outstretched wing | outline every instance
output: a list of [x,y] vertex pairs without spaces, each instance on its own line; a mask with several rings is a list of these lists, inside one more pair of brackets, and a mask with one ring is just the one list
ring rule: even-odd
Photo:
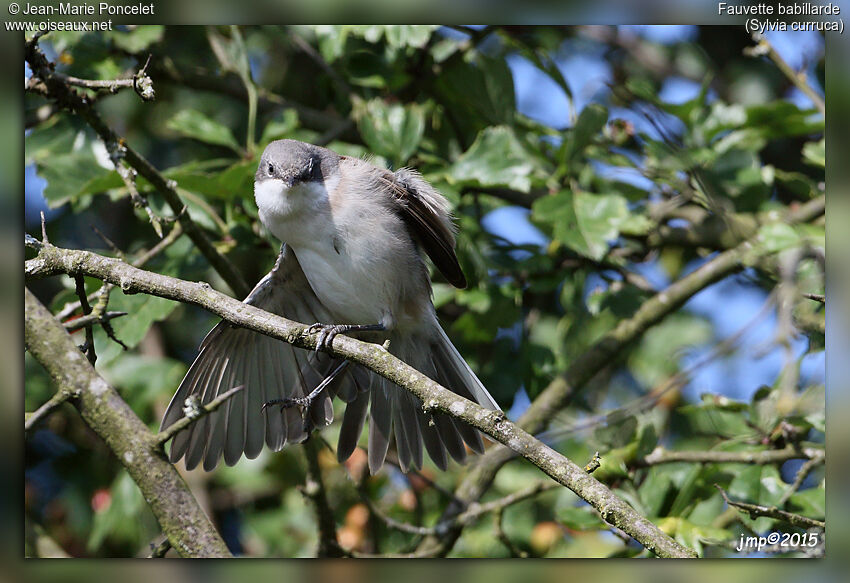
[[381,179],[396,203],[405,221],[437,268],[453,286],[465,289],[467,282],[455,253],[455,228],[452,222],[450,209],[447,200],[415,171],[407,168],[402,168],[394,173],[386,172],[382,174]]
[[[307,395],[340,362],[324,353],[309,352],[273,338],[221,321],[203,340],[199,353],[171,401],[161,423],[163,430],[185,416],[184,409],[187,398],[196,395],[202,406],[235,386],[246,386],[216,411],[199,420],[175,436],[169,449],[172,463],[185,456],[187,469],[195,468],[202,460],[205,470],[213,469],[222,455],[229,466],[236,463],[243,453],[251,459],[259,455],[264,442],[275,451],[288,443],[302,441],[306,435],[303,419],[297,407],[281,410],[275,407],[262,410],[263,404],[274,399],[297,398]],[[245,302],[299,322],[329,322],[330,318],[308,283],[294,254],[284,246],[273,270],[258,283]],[[308,414],[314,426],[323,427],[333,420],[332,399],[341,386],[353,382],[353,375],[345,375],[325,389],[313,403]]]

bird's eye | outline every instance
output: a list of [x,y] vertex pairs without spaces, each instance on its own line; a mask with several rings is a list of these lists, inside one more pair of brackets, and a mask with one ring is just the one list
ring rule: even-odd
[[273,175],[274,171],[274,167],[273,164],[268,164],[267,168],[267,172],[269,175]]

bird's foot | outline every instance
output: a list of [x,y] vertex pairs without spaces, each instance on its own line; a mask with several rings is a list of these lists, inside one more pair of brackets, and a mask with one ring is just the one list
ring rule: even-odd
[[306,397],[294,398],[274,399],[264,403],[262,406],[261,411],[265,411],[269,407],[277,405],[282,409],[286,409],[294,407],[298,407],[302,412],[308,408],[312,401],[312,399],[308,396]]
[[313,428],[310,416],[308,413],[310,406],[318,393],[312,393],[304,397],[294,398],[274,399],[264,403],[261,408],[261,411],[265,411],[268,407],[275,406],[279,406],[281,410],[297,407],[304,425],[303,429],[305,434],[305,440]]
[[334,338],[340,333],[373,331],[383,331],[387,328],[382,324],[355,325],[343,324],[329,324],[315,323],[310,326],[306,330],[308,334],[314,334],[318,333],[316,351],[329,351],[332,346]]

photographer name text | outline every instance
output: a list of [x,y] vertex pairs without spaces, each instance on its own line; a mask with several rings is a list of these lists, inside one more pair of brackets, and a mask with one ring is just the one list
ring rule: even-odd
[[27,16],[106,16],[125,16],[154,15],[154,3],[141,3],[133,5],[113,5],[106,2],[101,2],[96,4],[76,3],[67,2],[54,5],[47,5],[25,4],[20,10],[20,14]]

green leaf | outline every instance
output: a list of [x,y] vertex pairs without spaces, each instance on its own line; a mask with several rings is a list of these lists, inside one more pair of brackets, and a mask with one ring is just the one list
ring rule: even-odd
[[589,104],[582,111],[578,118],[574,127],[565,143],[565,160],[571,160],[585,148],[604,127],[608,119],[608,111],[606,107],[598,104]]
[[299,122],[297,112],[293,109],[287,108],[274,118],[269,121],[264,128],[262,134],[260,141],[261,148],[265,146],[273,140],[289,137],[292,132],[297,128]]
[[685,519],[679,518],[676,522],[675,537],[677,541],[688,547],[694,549],[701,557],[703,554],[703,542],[719,542],[728,541],[731,537],[730,531],[720,528],[704,525],[697,525]]
[[189,109],[183,109],[176,114],[166,123],[167,127],[183,136],[211,144],[228,147],[238,154],[241,154],[241,148],[228,127],[198,111]]
[[816,520],[825,520],[825,489],[821,487],[813,487],[805,490],[796,492],[789,497],[788,506],[788,510]]
[[38,175],[47,182],[43,194],[50,208],[55,208],[67,202],[74,202],[85,194],[99,193],[109,189],[123,186],[123,182],[113,169],[103,167],[95,154],[95,147],[104,150],[100,142],[92,138],[86,130],[77,128],[74,124],[66,119],[54,119],[36,128],[27,135],[25,142],[25,159],[27,164],[35,163]]
[[[55,208],[67,202],[72,201],[84,194],[92,192],[89,186],[94,180],[108,176],[110,172],[99,165],[89,151],[78,151],[65,154],[58,154],[37,161],[36,165],[39,175],[47,181],[44,192],[44,196],[50,208]],[[112,172],[117,179],[117,173]]]
[[752,105],[747,107],[747,115],[746,126],[758,128],[766,138],[771,138],[815,134],[823,132],[824,128],[824,119],[813,109],[805,110],[786,100],[778,100],[768,103]]
[[335,61],[345,53],[346,42],[351,31],[349,26],[339,25],[318,25],[311,27],[318,40],[319,50],[324,60],[329,63],[333,63]]
[[488,127],[479,134],[469,149],[460,156],[450,169],[450,178],[463,183],[473,183],[483,186],[502,186],[525,192],[530,190],[532,173],[534,169],[534,161],[519,142],[510,128],[504,126]]
[[433,33],[440,26],[432,25],[392,25],[383,27],[385,36],[388,44],[392,47],[411,47],[419,49],[423,48],[429,41]]
[[802,151],[804,160],[809,164],[823,168],[825,167],[825,139],[822,139],[817,142],[810,142],[805,144]]
[[680,369],[679,360],[684,354],[685,349],[703,345],[712,338],[713,333],[711,324],[702,318],[686,313],[674,313],[657,325],[647,331],[638,347],[629,355],[628,362],[629,369],[644,387],[654,387]]
[[143,339],[152,323],[165,319],[177,306],[176,302],[147,294],[127,295],[115,289],[110,296],[109,309],[117,311],[126,311],[128,315],[113,320],[112,325],[117,337],[123,341],[128,347],[135,347]]
[[[777,506],[787,486],[782,480],[776,467],[772,466],[751,466],[744,468],[735,475],[727,490],[732,501],[768,506]],[[774,519],[763,517],[752,519],[745,513],[741,513],[740,518],[748,527],[757,532],[762,532],[768,529],[773,524]]]
[[663,511],[673,484],[669,474],[671,468],[663,466],[655,466],[650,468],[646,477],[638,489],[642,503],[646,509],[647,516],[651,517],[660,516]]
[[703,469],[701,465],[697,464],[691,464],[685,474],[684,480],[680,483],[677,493],[669,510],[669,515],[674,516],[681,516],[694,502],[695,497],[694,495],[698,485],[699,479]]
[[764,248],[768,252],[776,252],[793,247],[799,244],[800,239],[793,227],[785,223],[770,223],[762,226],[757,233],[757,240]]
[[557,519],[567,527],[573,530],[583,531],[594,530],[599,530],[606,527],[597,514],[593,512],[589,506],[583,506],[579,507],[572,506],[561,508],[557,512]]
[[532,217],[539,223],[552,225],[554,237],[579,253],[596,260],[602,259],[608,250],[608,242],[617,238],[619,234],[619,227],[629,216],[626,200],[618,195],[597,195],[579,191],[573,192],[563,191],[557,194],[540,198],[532,206]]
[[393,160],[397,167],[403,165],[417,149],[424,133],[425,125],[425,107],[416,104],[405,106],[398,104],[387,105],[382,99],[376,98],[356,108],[358,127],[365,142],[374,153]]
[[212,27],[207,28],[207,38],[212,49],[221,66],[227,71],[231,71],[237,74],[244,80],[250,80],[250,65],[246,47],[238,30],[235,26],[231,26],[231,38],[226,37]]
[[684,416],[684,421],[692,433],[700,434],[718,435],[731,438],[737,438],[753,435],[753,429],[749,426],[745,415],[739,411],[730,411],[721,406],[708,404],[686,405],[679,408],[678,412]]
[[[108,538],[110,543],[124,542],[134,546],[138,546],[149,539],[156,531],[156,521],[149,507],[135,483],[127,472],[120,472],[108,491],[101,492],[103,506],[95,513],[87,545],[88,551],[94,551],[100,548]],[[132,521],[127,519],[133,517]]]
[[164,36],[165,27],[161,25],[140,25],[126,30],[115,30],[103,33],[107,38],[111,39],[116,47],[125,51],[133,54],[141,52],[150,47],[150,45],[160,42]]
[[609,449],[623,446],[631,442],[637,436],[637,418],[632,415],[622,420],[614,422],[608,425],[597,427],[594,431],[594,440],[602,447]]
[[462,130],[464,134],[475,134],[489,126],[513,123],[516,112],[515,94],[512,73],[504,59],[494,59],[478,53],[467,51],[449,59],[444,63],[442,71],[436,81],[436,89],[439,95],[439,101],[452,114],[454,121]]
[[637,448],[634,455],[639,458],[648,455],[654,450],[658,443],[658,436],[654,424],[648,422],[641,430]]

